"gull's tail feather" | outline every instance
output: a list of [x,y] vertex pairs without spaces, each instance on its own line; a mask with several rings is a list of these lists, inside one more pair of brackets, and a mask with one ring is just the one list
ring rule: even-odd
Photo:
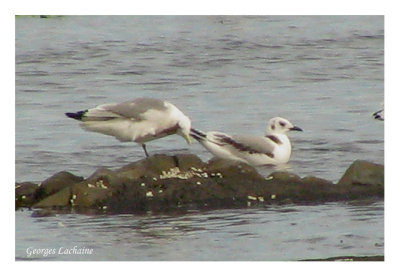
[[190,131],[190,136],[191,136],[195,139],[200,142],[201,141],[206,140],[206,134],[199,130],[197,130],[193,128],[191,128]]
[[79,111],[75,113],[65,113],[66,116],[77,120],[82,120],[82,119],[84,116],[88,111],[89,110],[85,110],[83,111]]

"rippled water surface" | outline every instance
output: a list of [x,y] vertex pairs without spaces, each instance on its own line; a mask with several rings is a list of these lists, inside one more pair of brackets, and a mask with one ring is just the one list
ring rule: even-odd
[[[384,244],[383,231],[383,203],[354,203],[349,205],[333,204],[310,206],[286,206],[268,207],[263,209],[224,210],[175,216],[136,216],[132,215],[92,216],[72,214],[38,218],[31,217],[29,212],[16,212],[16,258],[23,260],[190,260],[270,260],[295,260],[350,255],[360,256],[369,255],[383,255]],[[60,248],[70,249],[74,247],[93,249],[92,255],[62,255],[58,254]],[[56,254],[43,255],[39,254],[29,256],[29,249],[56,248]]]
[[[204,130],[216,130],[232,133],[264,134],[268,118],[281,115],[305,131],[291,134],[294,149],[290,163],[283,168],[301,176],[314,175],[336,182],[354,160],[361,159],[379,163],[384,161],[383,122],[373,120],[372,113],[381,108],[384,92],[384,36],[383,17],[377,16],[235,16],[140,16],[82,17],[67,16],[47,19],[16,17],[16,181],[41,181],[63,169],[87,178],[98,166],[117,168],[143,157],[142,149],[134,143],[123,144],[110,137],[82,131],[76,122],[65,117],[64,112],[81,110],[104,103],[128,100],[143,96],[166,99],[174,103],[191,118],[194,127]],[[63,215],[45,218],[31,218],[28,212],[16,212],[17,257],[24,258],[24,249],[29,245],[42,246],[67,243],[95,247],[96,255],[84,259],[150,260],[157,259],[280,260],[333,256],[337,254],[383,254],[383,203],[360,208],[346,205],[331,205],[311,207],[292,207],[293,211],[284,212],[285,208],[219,211],[177,217],[149,216],[95,216]],[[171,136],[148,144],[149,153],[194,153],[206,160],[212,156],[197,144],[187,146],[181,137]],[[342,224],[332,223],[332,216],[343,216]],[[273,169],[261,169],[260,173],[267,174]],[[75,259],[57,256],[48,259]],[[371,230],[371,219],[376,228]]]

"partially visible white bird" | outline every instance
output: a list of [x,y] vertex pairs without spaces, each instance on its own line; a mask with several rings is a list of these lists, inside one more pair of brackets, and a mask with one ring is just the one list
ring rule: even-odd
[[190,135],[191,123],[190,119],[175,106],[169,102],[151,98],[140,98],[116,104],[105,104],[89,109],[72,113],[66,113],[66,116],[81,121],[80,126],[86,131],[102,133],[106,135],[113,136],[121,142],[127,142],[134,141],[141,145],[145,153],[146,157],[148,157],[145,143],[152,140],[175,134],[182,136],[189,143],[191,143]]
[[293,131],[302,131],[300,127],[295,126],[286,119],[280,117],[276,117],[269,120],[266,134],[264,137],[258,136],[247,136],[243,135],[233,136],[224,133],[211,131],[206,133],[192,128],[190,134],[194,138],[204,146],[209,151],[215,156],[224,159],[236,160],[247,163],[253,166],[268,165],[275,165],[287,163],[290,159],[292,147],[286,132]]
[[378,111],[373,114],[374,118],[379,120],[384,121],[384,109],[382,109]]

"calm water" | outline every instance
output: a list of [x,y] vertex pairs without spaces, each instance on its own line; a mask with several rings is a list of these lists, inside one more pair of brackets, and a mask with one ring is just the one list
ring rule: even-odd
[[[129,215],[111,216],[59,215],[51,217],[35,218],[31,217],[29,212],[16,212],[16,259],[27,260],[191,260],[293,260],[349,255],[383,255],[384,246],[383,227],[383,203],[371,203],[367,206],[354,203],[354,205],[333,204],[313,206],[281,206],[262,209],[224,210],[179,216],[137,216]],[[93,249],[92,255],[58,254],[60,248],[69,249],[75,247]],[[46,256],[39,254],[28,256],[29,249],[42,249],[55,248],[57,253]]]
[[[143,157],[142,149],[135,144],[122,144],[110,137],[82,131],[76,122],[65,117],[64,112],[82,110],[102,103],[123,101],[145,96],[170,100],[192,118],[193,126],[199,129],[263,135],[269,117],[283,116],[305,131],[291,135],[294,149],[290,163],[283,168],[301,176],[314,175],[336,182],[355,159],[384,163],[384,123],[372,119],[372,113],[381,108],[384,94],[384,34],[383,17],[376,16],[282,17],[227,17],[223,16],[183,17],[166,16],[154,17],[101,16],[45,18],[16,17],[16,181],[41,181],[62,169],[87,178],[99,166],[117,168]],[[38,219],[30,217],[30,212],[16,212],[16,256],[23,259],[28,245],[44,247],[62,244],[92,246],[97,254],[82,259],[148,260],[153,259],[270,260],[325,257],[343,254],[383,254],[383,203],[354,206],[343,204],[308,207],[274,208],[263,210],[229,210],[175,217],[96,216],[66,215]],[[194,153],[206,160],[212,156],[199,145],[187,146],[181,137],[173,136],[147,144],[150,153]],[[53,256],[48,259],[77,259],[73,257]],[[272,169],[260,169],[261,174],[269,174]]]

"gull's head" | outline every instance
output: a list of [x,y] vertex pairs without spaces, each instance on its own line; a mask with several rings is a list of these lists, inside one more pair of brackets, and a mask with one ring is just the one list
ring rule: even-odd
[[190,132],[191,126],[191,121],[187,116],[183,115],[182,115],[178,123],[178,127],[177,134],[181,136],[186,140],[188,144],[191,144]]
[[174,105],[164,100],[164,104],[168,110],[169,114],[170,117],[177,122],[178,128],[176,132],[176,134],[177,134],[183,137],[187,142],[189,145],[191,142],[190,132],[191,126],[191,120],[180,110]]
[[286,119],[280,117],[276,117],[271,119],[270,119],[268,124],[267,131],[268,133],[275,134],[285,134],[290,131],[302,131],[302,129],[298,127],[293,125],[291,122]]

